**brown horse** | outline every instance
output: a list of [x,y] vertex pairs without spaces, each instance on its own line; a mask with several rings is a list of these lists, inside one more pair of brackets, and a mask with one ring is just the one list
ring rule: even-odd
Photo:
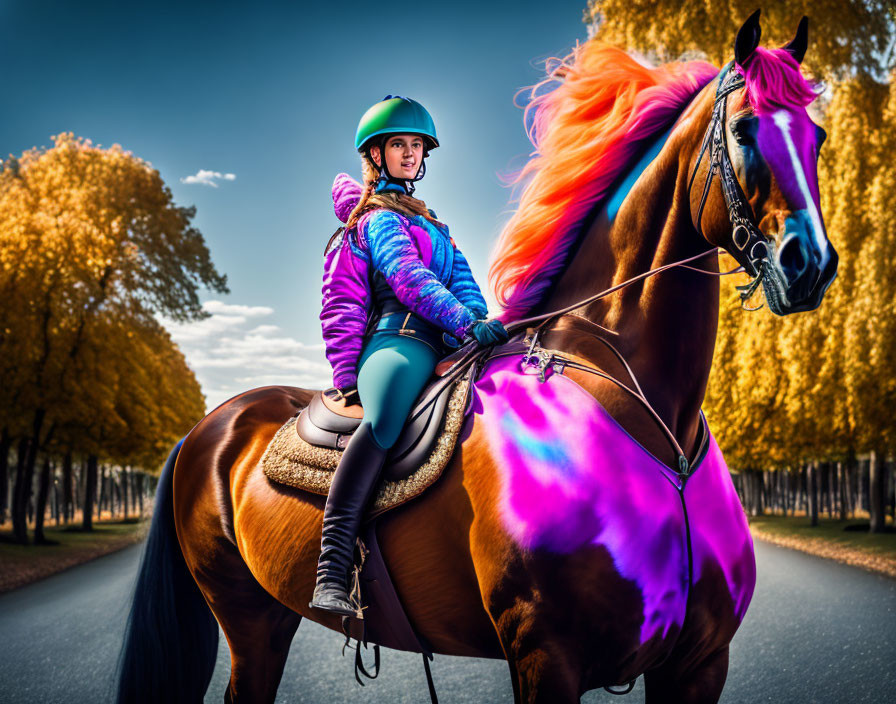
[[[646,640],[640,633],[646,620],[639,580],[623,577],[619,557],[594,541],[565,550],[521,544],[502,518],[502,478],[511,468],[488,436],[489,408],[468,417],[452,460],[441,479],[420,498],[380,518],[379,544],[410,620],[435,653],[505,659],[509,664],[516,702],[576,702],[587,689],[625,683],[644,673],[648,701],[717,702],[727,676],[728,647],[752,592],[752,553],[743,558],[742,572],[726,577],[719,570],[684,564],[686,613],[677,623]],[[837,269],[817,208],[816,133],[798,100],[773,94],[779,86],[773,78],[802,60],[806,44],[806,22],[783,50],[759,50],[758,12],[741,29],[735,42],[735,61],[746,79],[732,82],[734,70],[712,79],[704,64],[677,75],[702,77],[685,96],[679,83],[675,100],[661,90],[670,84],[672,73],[651,72],[601,46],[583,46],[564,76],[568,91],[555,100],[590,100],[574,93],[575,81],[593,79],[613,62],[614,79],[627,85],[652,75],[659,108],[632,102],[621,112],[628,121],[618,144],[606,144],[604,153],[618,159],[623,148],[628,171],[618,169],[610,188],[594,191],[594,174],[603,170],[582,167],[564,182],[575,202],[591,203],[550,243],[560,265],[550,279],[534,275],[516,291],[544,284],[538,304],[519,307],[515,312],[556,310],[652,268],[722,246],[762,281],[769,305],[779,315],[818,306]],[[340,618],[308,609],[319,551],[324,498],[270,483],[258,463],[274,433],[318,392],[279,385],[247,391],[209,413],[172,452],[159,484],[156,507],[120,665],[119,701],[201,701],[214,668],[218,623],[232,652],[227,702],[273,702],[289,648],[302,616],[341,632]],[[594,337],[598,325],[616,332],[615,341],[647,397],[690,460],[695,455],[719,314],[719,285],[716,277],[677,267],[589,304],[548,324],[543,344],[620,379],[628,374],[619,359]],[[606,378],[569,369],[566,374],[596,399],[651,455],[673,468],[680,459],[643,406]],[[552,166],[548,148],[553,128],[547,121],[539,125],[544,174]],[[679,566],[665,563],[693,553],[652,554],[651,561],[677,571]],[[638,134],[647,110],[666,110],[665,117]],[[582,102],[579,120],[610,115]],[[739,608],[733,604],[735,586],[745,598]],[[702,261],[718,273],[715,255]],[[760,236],[766,256],[753,245]]]

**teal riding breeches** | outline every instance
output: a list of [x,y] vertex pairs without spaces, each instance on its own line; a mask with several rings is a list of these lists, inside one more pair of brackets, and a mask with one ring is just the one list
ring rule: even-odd
[[364,410],[363,422],[369,422],[374,439],[382,448],[390,447],[395,443],[416,399],[432,375],[439,358],[434,350],[427,344],[410,336],[388,332],[379,332],[372,335],[363,348],[359,361],[357,387],[360,400]]

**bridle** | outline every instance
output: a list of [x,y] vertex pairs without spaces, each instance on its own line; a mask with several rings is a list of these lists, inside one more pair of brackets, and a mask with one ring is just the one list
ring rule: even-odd
[[731,70],[735,62],[730,62],[721,70],[711,119],[703,140],[700,152],[688,185],[688,202],[691,202],[691,190],[705,152],[709,148],[709,168],[704,184],[695,222],[696,230],[702,235],[701,220],[714,174],[718,172],[731,226],[734,246],[733,256],[752,279],[748,285],[736,287],[741,291],[742,304],[748,299],[762,282],[770,252],[768,241],[753,221],[753,212],[736,176],[728,151],[727,130],[727,96],[745,85],[744,76]]

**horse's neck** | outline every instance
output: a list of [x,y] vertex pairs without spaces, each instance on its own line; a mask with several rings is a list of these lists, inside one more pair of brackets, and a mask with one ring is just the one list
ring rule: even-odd
[[[628,361],[649,401],[686,450],[696,434],[699,411],[705,392],[711,364],[718,319],[719,282],[714,276],[674,268],[620,290],[577,311],[587,319],[617,332],[617,336],[605,335]],[[688,169],[701,139],[689,129],[676,130],[660,153],[638,181],[611,224],[603,211],[589,229],[571,263],[541,308],[548,312],[571,304],[652,269],[712,248],[693,228],[688,202],[687,185]],[[607,355],[598,353],[602,348],[585,340],[586,334],[575,333],[554,335],[557,344],[606,368]],[[698,268],[715,269],[718,260],[712,255],[692,263]],[[628,379],[613,372],[622,382]]]

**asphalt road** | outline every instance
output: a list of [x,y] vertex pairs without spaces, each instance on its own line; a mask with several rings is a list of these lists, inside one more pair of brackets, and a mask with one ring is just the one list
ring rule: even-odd
[[[896,581],[839,564],[757,542],[759,583],[745,622],[732,643],[731,667],[722,702],[893,702],[896,685]],[[0,704],[42,704],[110,701],[110,675],[115,663],[141,545],[133,547],[0,597]],[[428,701],[421,656],[384,650],[380,677],[362,689],[354,681],[351,657],[340,657],[342,637],[305,620],[295,638],[276,701],[317,703],[358,702],[418,703]],[[467,702],[512,703],[510,679],[505,663],[436,655],[432,668],[441,703]],[[229,674],[229,655],[222,635],[218,663],[205,701],[221,703]],[[587,693],[582,702],[644,702],[641,679],[633,692],[623,699],[602,691]]]

